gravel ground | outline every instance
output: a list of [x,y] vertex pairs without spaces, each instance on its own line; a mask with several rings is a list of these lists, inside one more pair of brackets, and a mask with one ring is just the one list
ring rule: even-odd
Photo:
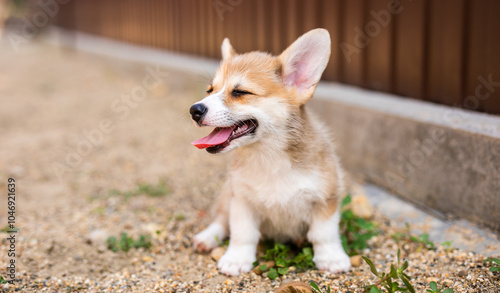
[[[194,128],[187,114],[188,107],[202,96],[209,77],[171,73],[159,75],[161,82],[150,88],[141,102],[133,103],[119,100],[133,93],[138,94],[145,78],[149,75],[147,65],[119,61],[31,42],[17,55],[5,43],[0,48],[0,126],[2,138],[0,142],[0,190],[6,190],[8,177],[16,178],[16,226],[20,229],[16,236],[16,285],[3,285],[3,291],[44,292],[148,292],[272,292],[283,282],[298,280],[305,282],[313,280],[321,287],[329,285],[336,292],[362,292],[363,285],[375,281],[365,263],[343,274],[330,274],[313,270],[301,273],[291,272],[276,281],[252,273],[233,278],[218,274],[215,261],[209,255],[196,253],[191,247],[192,236],[210,223],[210,207],[223,181],[228,157],[212,156],[191,146],[189,142],[206,134],[208,130]],[[484,257],[461,250],[447,250],[441,246],[436,251],[421,249],[414,243],[397,243],[389,236],[400,229],[376,210],[373,217],[381,233],[370,241],[370,248],[363,252],[383,271],[394,261],[398,247],[402,247],[402,256],[409,261],[408,274],[412,276],[416,292],[424,292],[430,281],[451,286],[457,292],[500,292],[500,280],[483,263]],[[151,250],[133,249],[128,252],[112,252],[106,248],[105,239],[109,236],[118,236],[122,231],[134,236],[150,234],[153,239]],[[165,196],[131,195],[118,194],[135,190],[138,184],[157,184],[164,181],[171,191]],[[5,269],[9,261],[7,234],[2,232],[0,261]],[[2,192],[0,221],[2,228],[7,222],[6,192]]]

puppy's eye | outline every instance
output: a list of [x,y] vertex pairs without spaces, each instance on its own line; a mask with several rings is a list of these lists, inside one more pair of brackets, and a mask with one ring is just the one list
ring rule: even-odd
[[213,87],[211,86],[207,89],[208,90],[205,92],[209,94],[213,92]]
[[253,95],[253,93],[247,91],[234,89],[231,94],[234,97],[239,97],[245,95]]

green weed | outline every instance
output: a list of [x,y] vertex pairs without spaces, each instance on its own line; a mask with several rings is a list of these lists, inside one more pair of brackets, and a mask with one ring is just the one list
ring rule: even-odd
[[93,211],[94,212],[100,215],[104,215],[106,212],[106,208],[101,206],[98,206],[94,208]]
[[[401,292],[408,292],[415,293],[415,288],[410,284],[411,277],[404,272],[408,267],[408,261],[405,261],[401,264],[400,250],[398,248],[397,259],[397,265],[391,264],[389,272],[379,273],[371,259],[363,256],[363,260],[369,265],[371,271],[379,280],[374,284],[366,286],[364,292],[377,293],[382,292],[379,287],[385,288],[388,293]],[[398,282],[402,281],[404,287]]]
[[[397,264],[391,264],[388,272],[379,273],[371,259],[363,256],[363,260],[369,265],[371,271],[379,280],[374,284],[366,286],[364,292],[367,293],[380,293],[385,291],[389,293],[400,292],[408,292],[415,293],[415,289],[411,283],[411,277],[407,274],[405,272],[408,267],[408,261],[401,262],[401,253],[398,248],[397,257]],[[428,292],[435,293],[454,293],[453,289],[449,288],[441,288],[440,290],[435,282],[429,283],[430,289],[425,290]]]
[[138,184],[135,190],[129,191],[122,191],[115,189],[109,190],[109,195],[115,196],[120,195],[129,198],[133,196],[142,195],[147,195],[153,197],[159,197],[167,195],[172,193],[171,188],[167,184],[165,180],[159,180],[158,184],[155,185],[151,184]]
[[449,288],[444,288],[438,289],[438,286],[436,282],[433,281],[429,283],[429,285],[431,289],[427,289],[426,291],[432,293],[454,293],[453,289]]
[[496,273],[494,272],[500,272],[500,260],[496,258],[489,257],[489,258],[483,261],[488,264],[490,265],[489,271]]
[[17,228],[11,229],[10,225],[7,225],[5,226],[1,228],[0,227],[0,232],[8,233],[13,232],[18,232],[19,230],[19,228]]
[[441,244],[444,248],[448,249],[452,249],[451,244],[452,246],[453,241],[449,240],[451,241],[446,241]]
[[[436,250],[437,248],[433,242],[429,240],[429,236],[426,232],[419,235],[411,235],[410,230],[410,226],[407,222],[405,232],[399,232],[389,235],[397,242],[401,242],[401,241],[417,243],[418,245],[417,252],[420,252],[424,248],[428,250]],[[453,241],[446,241],[442,243],[443,248],[448,252],[454,249],[451,245]]]
[[132,248],[144,248],[148,250],[152,248],[151,240],[149,236],[142,235],[141,234],[137,240],[135,240],[127,235],[127,233],[122,233],[120,239],[118,239],[114,236],[109,237],[106,241],[110,250],[114,252],[122,251],[127,252]]
[[341,204],[341,216],[340,225],[342,245],[349,256],[360,254],[362,250],[368,247],[368,240],[377,235],[378,233],[373,222],[364,219],[355,215],[352,210],[344,208],[352,201],[351,195],[347,195],[343,200]]
[[224,240],[226,241],[221,241],[218,236],[215,236],[215,239],[218,244],[218,246],[226,246],[226,248],[229,244],[229,239]]
[[421,247],[424,247],[429,250],[436,250],[436,247],[433,242],[429,240],[429,236],[427,233],[423,233],[418,236],[410,236],[410,240],[413,242],[418,243],[422,246],[418,249],[421,250]]
[[258,271],[263,272],[267,272],[267,277],[273,280],[280,276],[285,275],[293,265],[298,271],[303,271],[310,268],[315,268],[313,260],[313,252],[312,247],[305,247],[299,252],[294,252],[298,249],[293,249],[293,246],[277,243],[273,247],[266,250],[265,254],[262,258],[263,261],[273,261],[275,265],[272,267],[268,267],[267,264],[259,264],[257,260],[254,264]]
[[[310,285],[312,288],[313,293],[324,293],[314,281],[310,281]],[[331,293],[331,290],[330,286],[328,286],[326,292],[327,293]]]
[[177,213],[179,214],[176,214],[174,218],[175,218],[176,221],[181,221],[185,220],[185,215],[181,213]]

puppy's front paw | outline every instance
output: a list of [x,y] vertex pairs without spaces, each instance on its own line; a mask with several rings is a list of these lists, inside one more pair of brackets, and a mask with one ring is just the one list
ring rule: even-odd
[[253,268],[253,264],[256,259],[256,247],[253,245],[239,245],[237,246],[230,246],[226,252],[221,258],[218,262],[218,267],[220,271],[224,274],[233,276],[237,276],[242,273],[247,273]]
[[347,271],[351,266],[350,259],[341,246],[339,247],[335,245],[327,245],[317,248],[315,246],[315,254],[313,259],[315,263],[317,268],[320,270],[336,273]]
[[217,240],[221,241],[225,238],[227,234],[225,230],[219,223],[213,223],[206,228],[206,229],[199,233],[194,236],[193,241],[193,246],[197,251],[206,252],[210,251],[219,245]]

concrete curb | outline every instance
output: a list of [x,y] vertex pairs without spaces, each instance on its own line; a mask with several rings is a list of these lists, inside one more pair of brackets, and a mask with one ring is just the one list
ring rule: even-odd
[[435,212],[428,213],[388,193],[384,190],[374,185],[368,184],[363,186],[368,200],[376,209],[380,211],[395,223],[399,227],[404,228],[406,223],[410,224],[411,230],[411,235],[420,235],[423,233],[427,233],[432,241],[440,244],[451,240],[451,247],[458,248],[467,251],[471,251],[486,256],[496,257],[500,255],[500,243],[497,235],[487,230],[479,228],[464,220],[447,220],[434,216]]
[[[349,103],[336,98],[343,94],[340,89],[334,96],[315,100],[312,106],[333,129],[338,143],[340,155],[346,168],[353,174],[388,189],[409,201],[437,210],[449,216],[456,216],[480,223],[496,230],[500,230],[500,140],[496,133],[500,118],[494,117],[485,117],[481,114],[467,113],[467,120],[487,127],[479,131],[473,131],[459,125],[452,127],[431,118],[426,109],[435,105],[411,102],[414,113],[406,116],[404,112],[390,113],[373,107]],[[409,102],[391,97],[382,97],[380,102],[393,110],[405,106],[400,104]],[[373,99],[366,90],[352,98],[358,102]],[[416,113],[422,113],[426,119],[420,119]],[[485,133],[485,129],[492,130],[491,136]],[[349,88],[345,93],[350,94]],[[445,107],[444,111],[451,111]]]

